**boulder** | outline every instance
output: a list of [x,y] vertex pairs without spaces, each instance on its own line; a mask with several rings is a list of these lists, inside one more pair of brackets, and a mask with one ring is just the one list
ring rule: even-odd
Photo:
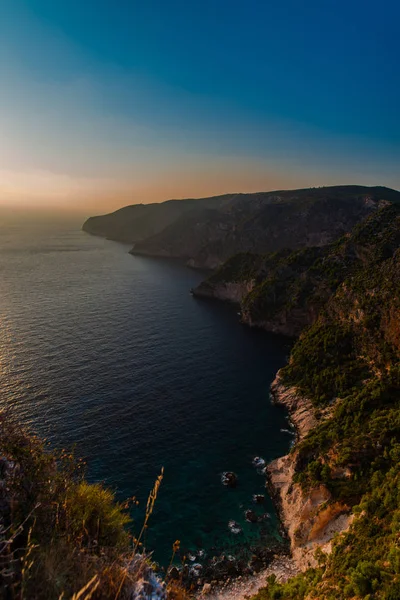
[[255,573],[259,573],[264,567],[264,564],[261,558],[255,555],[253,555],[250,561],[250,567]]
[[247,521],[253,523],[257,523],[259,519],[257,514],[253,511],[253,510],[249,509],[245,511],[245,517]]
[[240,526],[236,521],[232,520],[230,522],[229,520],[228,526],[230,530],[233,534],[238,534],[242,532],[242,528]]
[[265,495],[261,494],[254,494],[253,497],[253,501],[257,504],[263,504],[265,501]]
[[233,472],[231,472],[227,471],[229,472],[224,472],[221,477],[221,480],[224,486],[231,487],[231,488],[236,487],[238,478],[236,474]]
[[253,459],[252,463],[257,469],[261,469],[265,468],[266,464],[265,460],[262,458],[258,456],[257,456]]

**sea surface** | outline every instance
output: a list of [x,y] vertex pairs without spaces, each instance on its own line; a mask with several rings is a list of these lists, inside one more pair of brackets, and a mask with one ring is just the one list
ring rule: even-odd
[[[257,508],[252,502],[252,494],[265,493],[264,479],[251,464],[255,455],[270,460],[288,451],[292,438],[284,410],[269,403],[269,386],[277,370],[285,364],[289,346],[286,340],[241,326],[235,309],[227,305],[193,298],[189,292],[205,275],[171,261],[130,256],[128,246],[93,237],[81,231],[79,221],[61,220],[42,223],[0,223],[0,404],[57,448],[72,448],[87,461],[87,475],[90,481],[101,481],[112,487],[120,500],[135,495],[141,504],[132,511],[133,528],[139,530],[147,495],[163,466],[165,474],[145,542],[161,563],[167,564],[175,539],[194,554],[203,549],[209,556],[221,550],[233,553],[263,537],[279,539],[277,519],[270,499]],[[243,511],[248,508],[272,515],[260,525],[246,522]],[[230,469],[239,475],[237,489],[228,489],[221,484],[221,473]],[[235,535],[227,528],[230,520],[236,521],[244,531]]]

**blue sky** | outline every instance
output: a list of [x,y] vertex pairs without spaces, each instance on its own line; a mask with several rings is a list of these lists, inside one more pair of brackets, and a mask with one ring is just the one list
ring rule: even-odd
[[157,201],[172,197],[198,196],[216,193],[342,183],[380,184],[400,188],[400,51],[396,40],[400,9],[396,1],[322,0],[268,2],[264,0],[143,1],[131,0],[0,0],[0,202],[78,208],[87,212],[114,208],[128,202]]

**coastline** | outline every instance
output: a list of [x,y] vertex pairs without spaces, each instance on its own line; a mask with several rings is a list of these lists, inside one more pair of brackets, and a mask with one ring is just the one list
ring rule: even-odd
[[[211,600],[246,600],[267,585],[267,578],[271,575],[275,575],[278,582],[282,583],[311,567],[316,567],[315,551],[319,548],[325,553],[330,554],[332,547],[332,540],[335,535],[346,531],[351,525],[353,518],[348,507],[337,503],[329,504],[330,491],[322,484],[304,493],[299,484],[292,482],[296,466],[298,445],[318,423],[311,401],[297,393],[294,387],[284,386],[279,370],[270,387],[271,401],[285,407],[296,434],[296,441],[289,453],[270,462],[266,468],[266,486],[275,505],[281,525],[282,533],[290,541],[290,555],[276,555],[268,566],[257,574],[245,577],[239,577],[230,581],[224,586],[212,586],[208,584],[195,595],[196,599],[207,596]],[[328,414],[321,418],[330,418]]]
[[[270,386],[272,402],[284,406],[295,429],[296,437],[294,445],[289,453],[274,460],[266,468],[267,481],[266,485],[277,510],[281,527],[290,544],[291,556],[276,555],[268,566],[257,574],[232,579],[227,585],[220,587],[214,583],[207,593],[211,599],[216,594],[215,598],[239,599],[246,595],[253,594],[266,585],[266,578],[273,573],[279,581],[283,581],[308,568],[318,564],[314,556],[316,548],[320,548],[328,554],[331,549],[331,541],[335,534],[345,531],[351,523],[348,506],[329,504],[330,498],[329,490],[322,484],[316,488],[303,493],[299,484],[293,484],[293,478],[295,473],[298,445],[313,428],[318,424],[311,401],[299,395],[294,388],[284,386],[279,370]],[[226,301],[239,306],[242,299],[252,288],[252,282],[218,285],[218,294],[201,284],[196,290],[195,296]],[[136,253],[150,258],[171,260],[171,257],[152,256],[144,253]],[[203,594],[200,587],[196,597]],[[182,262],[173,257],[173,261]]]
[[284,583],[299,573],[299,569],[295,566],[294,561],[288,556],[276,555],[270,565],[255,575],[239,577],[222,586],[211,588],[211,592],[207,593],[200,591],[195,598],[204,598],[205,596],[210,600],[248,600],[249,596],[257,593],[258,591],[266,586],[268,577],[274,574],[280,583]]
[[[329,503],[331,495],[327,487],[322,483],[316,487],[304,491],[299,484],[293,482],[298,455],[297,446],[318,423],[313,406],[310,400],[298,394],[295,388],[284,386],[279,370],[271,387],[271,394],[273,401],[282,405],[287,409],[291,420],[296,430],[297,436],[295,444],[289,453],[272,461],[266,468],[267,480],[267,487],[274,502],[283,528],[290,542],[291,557],[297,569],[303,571],[310,567],[316,567],[315,551],[319,548],[325,553],[330,554],[332,547],[332,540],[334,536],[347,530],[353,520],[348,506],[338,503]],[[329,418],[329,413],[323,415],[322,419]]]
[[[288,388],[283,385],[279,369],[270,387],[270,398],[272,403],[280,404],[285,407],[296,434],[296,440],[291,452],[269,463],[266,468],[266,487],[273,501],[278,514],[282,536],[290,541],[290,554],[276,554],[269,565],[256,574],[248,576],[240,576],[233,579],[223,586],[207,584],[195,594],[195,598],[202,598],[206,596],[210,600],[245,600],[267,585],[267,578],[272,575],[276,575],[277,581],[283,583],[303,570],[302,566],[293,554],[290,520],[290,516],[285,508],[283,497],[291,483],[293,475],[294,463],[292,459],[292,452],[295,452],[296,446],[305,436],[317,422],[314,416],[311,402],[307,399],[300,397],[294,388]],[[275,474],[283,475],[281,479],[282,487]],[[287,474],[283,473],[287,467]]]

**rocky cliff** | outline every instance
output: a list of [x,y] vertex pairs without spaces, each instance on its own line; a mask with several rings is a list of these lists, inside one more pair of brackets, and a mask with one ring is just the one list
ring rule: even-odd
[[[300,484],[295,482],[295,478],[298,458],[298,453],[294,447],[292,452],[271,462],[267,467],[267,484],[271,494],[277,506],[282,523],[290,540],[291,552],[296,567],[303,571],[308,568],[317,566],[315,553],[318,548],[329,555],[333,547],[331,541],[335,535],[347,530],[352,521],[352,517],[348,506],[339,502],[331,503],[332,496],[327,487],[321,482],[304,492]],[[315,414],[315,410],[310,400],[299,394],[296,388],[283,385],[279,372],[271,386],[271,394],[274,402],[281,404],[286,408],[297,433],[297,442],[301,442],[318,423]]]
[[250,280],[243,282],[221,282],[212,287],[207,283],[203,283],[193,290],[193,294],[199,297],[214,299],[240,304],[244,298],[253,289],[255,284],[254,280]]
[[268,485],[279,509],[282,521],[290,540],[293,558],[304,574],[285,584],[270,583],[268,589],[260,591],[255,600],[269,600],[276,597],[297,599],[372,598],[391,600],[400,597],[400,580],[398,540],[400,485],[400,208],[395,203],[379,202],[377,209],[342,237],[324,247],[265,254],[241,254],[231,258],[193,292],[198,295],[239,302],[244,322],[272,331],[289,332],[299,337],[293,347],[288,365],[280,371],[271,388],[273,399],[286,407],[298,433],[296,444],[289,454],[274,461],[267,467]]
[[354,225],[376,209],[380,200],[400,200],[400,194],[384,188],[364,188],[360,186],[337,186],[339,187],[252,194],[241,194],[234,197],[222,208],[194,213],[188,212],[155,235],[135,244],[133,253],[184,258],[191,266],[215,268],[237,252],[265,253],[277,251],[288,247],[293,249],[311,246],[324,246],[342,234],[350,230]]
[[261,253],[273,252],[285,248],[298,248],[324,246],[351,229],[354,225],[376,209],[382,200],[400,202],[400,193],[383,187],[338,186],[332,187],[250,194],[235,194],[195,200],[173,200],[158,204],[130,206],[109,215],[91,218],[83,226],[84,230],[94,234],[134,244],[132,254],[180,258],[193,267],[216,268],[231,256],[240,252]]
[[269,484],[280,508],[282,520],[289,535],[294,559],[304,574],[282,586],[273,582],[255,598],[269,600],[276,597],[297,599],[374,598],[381,600],[400,598],[400,578],[398,540],[400,489],[400,263],[400,210],[389,206],[356,227],[348,239],[351,259],[344,262],[342,282],[334,289],[314,323],[303,331],[293,348],[288,365],[282,369],[272,387],[274,399],[286,406],[299,432],[297,443],[289,454],[274,461],[268,467]]
[[171,200],[161,203],[139,204],[128,206],[109,214],[89,218],[83,225],[83,230],[91,234],[114,240],[133,244],[157,234],[185,214],[194,211],[204,211],[208,209],[217,210],[230,202],[235,197],[234,193],[207,198],[199,199]]
[[[230,301],[240,304],[243,323],[273,332],[293,336],[299,335],[304,328],[315,322],[325,305],[346,278],[363,268],[368,264],[373,264],[381,258],[390,255],[400,242],[400,236],[397,224],[399,206],[380,201],[371,215],[362,221],[350,232],[326,246],[293,250],[288,249],[263,255],[247,253],[234,256],[225,263],[206,280],[193,290],[194,295]],[[379,235],[372,235],[379,230]]]

